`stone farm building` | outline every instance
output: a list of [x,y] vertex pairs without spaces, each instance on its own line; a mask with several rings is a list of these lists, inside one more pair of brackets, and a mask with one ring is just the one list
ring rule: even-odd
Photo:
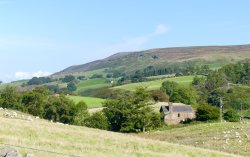
[[195,113],[193,109],[190,105],[188,105],[181,103],[172,103],[168,102],[170,103],[161,103],[160,111],[164,116],[164,122],[169,125],[175,125],[180,123],[181,122],[186,120],[187,119],[191,119],[195,118]]

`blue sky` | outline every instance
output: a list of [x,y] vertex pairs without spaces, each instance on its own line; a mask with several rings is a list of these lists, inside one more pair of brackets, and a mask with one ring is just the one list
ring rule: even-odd
[[187,1],[181,0],[104,0],[106,1],[97,0],[0,0],[0,52],[1,56],[0,67],[0,80],[9,81],[37,76],[47,75],[61,70],[72,65],[82,64],[91,61],[104,58],[117,52],[142,50],[153,48],[206,45],[227,45],[250,44],[250,10],[249,12],[250,1],[246,0],[209,0],[205,1],[197,0],[191,0]]

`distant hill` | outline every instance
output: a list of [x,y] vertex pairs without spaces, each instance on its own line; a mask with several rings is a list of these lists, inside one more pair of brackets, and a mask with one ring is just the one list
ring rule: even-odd
[[57,73],[53,74],[53,76],[72,74],[80,74],[84,72],[94,71],[103,72],[111,72],[116,70],[124,72],[129,73],[146,68],[147,66],[164,67],[179,63],[191,63],[200,65],[205,64],[217,65],[222,65],[243,60],[250,59],[250,45],[238,45],[234,46],[207,46],[185,47],[164,48],[145,50],[145,51],[117,53],[107,58],[80,65],[71,66]]

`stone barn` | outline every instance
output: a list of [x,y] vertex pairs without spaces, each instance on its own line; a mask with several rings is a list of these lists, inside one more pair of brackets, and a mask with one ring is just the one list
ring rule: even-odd
[[193,109],[190,105],[188,105],[181,103],[172,103],[168,102],[170,103],[164,103],[164,105],[161,105],[160,110],[160,111],[164,116],[164,122],[169,125],[175,125],[188,119],[192,119],[195,118],[195,113]]

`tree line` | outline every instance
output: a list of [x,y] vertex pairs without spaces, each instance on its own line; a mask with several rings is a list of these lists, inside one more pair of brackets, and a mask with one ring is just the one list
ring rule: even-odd
[[80,102],[76,104],[71,100],[67,98],[63,95],[53,95],[44,87],[36,87],[35,89],[21,93],[17,92],[15,88],[7,86],[0,94],[0,107],[5,108],[12,109],[20,111],[34,115],[46,119],[51,120],[55,122],[59,122],[69,124],[78,125],[107,130],[123,132],[134,132],[150,130],[160,126],[161,122],[160,115],[152,110],[149,103],[149,96],[147,92],[143,89],[139,89],[133,94],[129,96],[124,96],[119,99],[115,100],[109,100],[104,103],[104,110],[93,114],[90,114],[87,109],[87,105],[83,102]]
[[200,66],[195,65],[195,63],[191,62],[184,62],[186,63],[182,63],[170,65],[166,67],[159,67],[149,66],[142,70],[138,70],[134,72],[134,73],[130,75],[126,75],[122,77],[118,80],[118,84],[120,85],[121,84],[134,83],[148,81],[147,77],[153,76],[164,75],[169,75],[173,74],[176,76],[198,75],[207,75],[210,70],[209,66],[208,65],[204,65]]

